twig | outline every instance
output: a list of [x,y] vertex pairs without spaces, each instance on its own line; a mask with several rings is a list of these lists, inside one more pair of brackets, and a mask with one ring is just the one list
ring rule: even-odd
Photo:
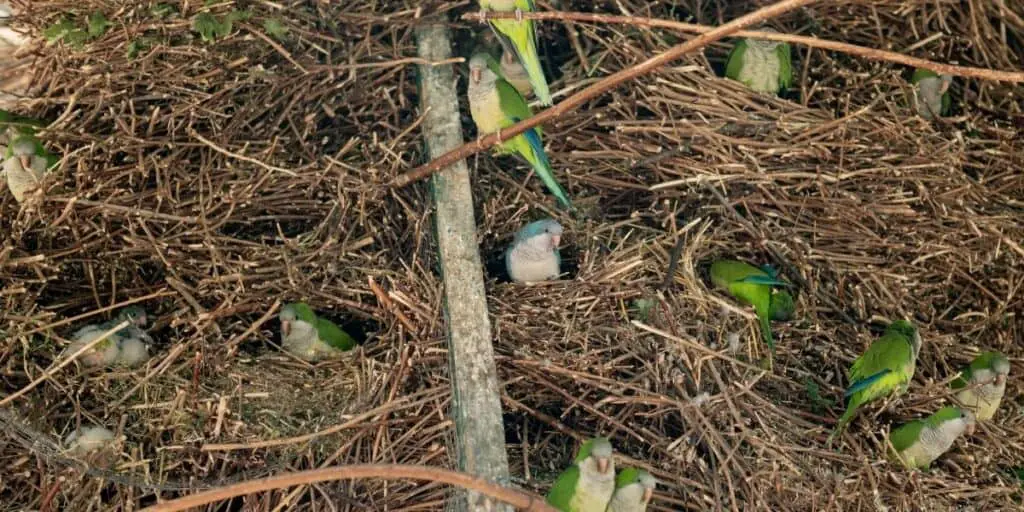
[[232,152],[217,145],[204,137],[194,130],[189,129],[189,135],[205,144],[214,150],[227,156],[240,160],[255,164],[265,169],[272,171],[280,172],[298,178],[298,174],[291,170],[267,164],[257,159],[244,155]]
[[129,324],[129,320],[124,320],[75,352],[65,360],[55,367],[45,370],[41,376],[20,390],[0,401],[0,407],[6,406],[11,402],[29,391],[75,360],[78,356],[90,350],[96,345],[114,333],[125,327]]
[[[818,0],[783,0],[731,21],[708,32],[674,47],[661,54],[630,68],[619,71],[586,88],[554,106],[530,118],[515,124],[501,131],[502,138],[506,140],[534,127],[572,111],[585,103],[626,82],[653,71],[679,58],[688,53],[734,33],[747,26],[762,22],[794,9],[811,4]],[[470,142],[444,154],[428,163],[404,174],[397,176],[391,183],[391,187],[403,187],[415,181],[422,179],[467,157],[480,152],[499,142],[498,134],[492,133],[476,141]]]
[[[1024,72],[996,70],[939,63],[898,53],[812,37],[769,32],[740,30],[734,32],[734,36],[792,43],[850,54],[872,60],[887,61],[914,67],[928,69],[937,73],[990,80],[1014,82],[1024,82]],[[692,33],[705,34],[712,32],[716,27],[652,18],[598,14],[594,13],[549,11],[543,12],[522,13],[523,19],[582,22],[590,23],[621,24],[645,27],[662,28]],[[515,13],[489,12],[485,13],[487,19],[515,19]],[[482,18],[480,12],[470,12],[461,16],[465,20],[478,21]]]
[[370,275],[368,279],[369,286],[377,298],[384,310],[391,312],[410,333],[418,332],[414,325],[401,311],[397,309],[385,290],[382,289]]
[[558,512],[540,497],[528,492],[504,487],[486,480],[439,467],[391,464],[367,464],[363,465],[337,466],[328,468],[304,471],[242,482],[154,505],[142,510],[148,512],[176,512],[252,493],[300,485],[333,480],[366,478],[409,479],[444,483],[469,489],[527,511],[540,512]]

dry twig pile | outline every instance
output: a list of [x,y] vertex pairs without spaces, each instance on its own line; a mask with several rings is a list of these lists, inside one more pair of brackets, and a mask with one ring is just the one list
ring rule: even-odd
[[[606,432],[627,461],[649,468],[661,479],[655,510],[856,510],[885,505],[894,510],[1013,509],[1022,497],[1013,470],[1024,466],[1021,371],[1014,371],[1000,415],[918,480],[879,457],[885,428],[937,408],[948,396],[942,384],[980,349],[999,349],[1021,366],[1024,218],[1020,86],[959,80],[953,94],[962,104],[946,123],[928,124],[906,108],[908,70],[797,48],[798,94],[768,98],[715,76],[727,48],[719,45],[637,81],[544,128],[550,159],[589,221],[565,219],[572,276],[564,281],[527,287],[491,281],[489,295],[513,471],[525,487],[543,492],[582,438]],[[238,3],[253,14],[223,39],[204,44],[190,26],[198,1],[186,13],[157,18],[146,2],[30,2],[21,22],[36,35],[62,13],[101,10],[116,22],[105,36],[77,51],[60,44],[36,48],[30,113],[58,120],[45,138],[67,157],[42,194],[21,207],[6,193],[0,200],[0,324],[4,388],[23,388],[53,362],[73,326],[110,315],[79,316],[140,297],[159,321],[150,332],[159,342],[154,359],[139,371],[89,372],[69,367],[16,402],[5,422],[22,426],[0,446],[0,501],[27,508],[138,507],[181,492],[272,473],[344,463],[408,463],[453,466],[440,279],[430,235],[430,197],[423,183],[396,190],[383,185],[422,161],[414,70],[416,10],[464,12],[464,4],[388,1]],[[936,2],[905,0],[824,5],[795,12],[771,23],[778,29],[985,67],[1021,70],[1024,9],[1010,2]],[[850,361],[877,335],[881,319],[913,318],[926,338],[917,377],[902,405],[855,421],[842,454],[824,449]],[[771,262],[777,253],[805,280],[794,322],[775,325],[780,348],[773,375],[749,365],[763,350],[752,315],[708,288],[702,264],[719,255]],[[548,23],[542,27],[554,91],[570,90],[637,63],[689,36],[639,28]],[[554,209],[538,183],[510,159],[473,158],[483,257],[496,258],[520,225]],[[320,511],[328,501],[353,509],[439,509],[448,489],[405,482],[354,481],[252,495],[247,505]],[[281,354],[272,307],[301,298],[367,339],[351,358],[313,367]],[[120,474],[113,482],[70,470],[51,444],[80,423],[104,424],[125,437],[120,455],[99,474]],[[561,2],[563,8],[720,23],[766,2]],[[382,308],[366,278],[380,282],[410,326]],[[631,324],[635,299],[656,300],[645,327]],[[278,40],[262,27],[267,18],[281,19],[289,32]],[[676,242],[682,247],[678,271],[661,287]],[[452,24],[467,42],[478,23]],[[237,6],[224,1],[211,9],[221,15]]]

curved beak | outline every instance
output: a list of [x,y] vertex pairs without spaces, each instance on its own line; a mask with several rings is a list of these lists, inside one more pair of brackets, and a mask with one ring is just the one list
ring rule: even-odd
[[284,336],[286,337],[290,335],[291,327],[291,322],[286,320],[282,320],[281,325],[281,329]]
[[646,504],[649,503],[653,496],[653,489],[647,488],[645,488],[644,491],[642,498],[642,503]]
[[478,68],[471,68],[470,73],[470,78],[471,82],[475,84],[480,82],[482,75],[482,70]]
[[1005,383],[1007,378],[1007,375],[1003,374],[998,374],[995,379],[995,383],[998,385],[1001,385]]
[[559,235],[551,235],[552,242],[553,246],[553,248],[558,248],[560,243],[560,240],[561,236]]
[[601,474],[606,473],[609,467],[610,459],[608,458],[601,458],[597,458],[597,463],[598,469]]
[[975,431],[976,425],[974,422],[968,424],[965,430],[965,433],[969,436],[973,435]]
[[19,159],[22,166],[25,171],[30,171],[31,169],[31,156],[29,155],[27,156],[20,156]]

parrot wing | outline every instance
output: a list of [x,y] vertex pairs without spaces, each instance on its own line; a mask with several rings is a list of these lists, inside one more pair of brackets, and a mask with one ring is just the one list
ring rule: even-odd
[[[849,376],[850,383],[850,389],[865,390],[870,387],[881,391],[894,389],[909,380],[909,375],[913,361],[913,353],[911,345],[905,337],[897,333],[891,333],[883,336],[873,343],[852,365]],[[851,394],[857,391],[847,392]]]
[[902,452],[911,446],[919,440],[921,431],[925,425],[924,421],[916,420],[899,427],[890,433],[890,441],[892,445],[898,452]]
[[573,465],[561,473],[549,491],[546,498],[547,502],[554,507],[563,512],[570,512],[571,502],[576,490],[580,477],[580,471],[577,465]]
[[961,372],[961,375],[951,382],[950,385],[952,389],[961,389],[967,387],[972,377],[972,371],[970,366],[964,367]]
[[348,351],[355,347],[356,342],[352,337],[331,321],[323,318],[317,318],[316,327],[319,339],[330,346],[343,351]]
[[780,89],[788,89],[792,83],[792,70],[791,49],[788,43],[783,43],[776,47],[776,52],[780,63],[779,72],[779,83]]
[[737,80],[743,67],[743,60],[747,45],[744,39],[741,39],[733,48],[730,52],[727,61],[725,75],[729,78]]

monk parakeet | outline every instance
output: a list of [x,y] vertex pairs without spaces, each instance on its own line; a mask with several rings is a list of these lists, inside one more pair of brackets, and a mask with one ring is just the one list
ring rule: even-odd
[[972,361],[969,366],[961,370],[961,377],[951,383],[952,388],[960,390],[956,396],[964,408],[975,412],[977,420],[984,421],[991,420],[999,406],[1005,391],[1007,377],[1010,370],[1009,360],[1002,353],[990,351],[981,354]]
[[582,443],[573,465],[560,474],[547,495],[547,502],[561,512],[602,512],[606,510],[615,490],[615,475],[612,446],[608,438],[595,438]]
[[652,498],[658,481],[644,469],[626,468],[617,475],[615,485],[615,490],[607,509],[608,512],[644,512]]
[[792,296],[786,290],[777,290],[776,287],[792,285],[779,279],[776,270],[767,265],[760,268],[743,262],[732,260],[720,260],[713,263],[710,270],[712,283],[717,287],[728,292],[741,303],[753,306],[760,322],[762,337],[767,343],[772,353],[776,352],[770,324],[770,320],[787,320],[792,316],[794,305]]
[[327,358],[334,358],[355,347],[356,341],[334,323],[326,319],[318,317],[308,305],[302,302],[286,304],[278,315],[281,325],[282,347],[292,354],[306,361],[316,361]]
[[848,375],[849,385],[844,395],[847,400],[846,409],[829,439],[829,443],[840,436],[849,422],[854,418],[860,406],[879,398],[905,393],[914,375],[917,359],[922,343],[918,330],[908,321],[898,320],[889,325],[882,337],[872,343],[865,352],[854,362]]
[[22,202],[29,191],[39,186],[45,172],[55,166],[59,160],[57,156],[47,150],[36,136],[36,130],[45,126],[41,121],[16,115],[0,109],[0,130],[6,142],[0,155],[3,161],[2,171],[8,187],[17,201]]
[[[726,66],[726,77],[741,82],[757,92],[774,94],[789,87],[792,82],[792,72],[791,49],[787,43],[775,41],[752,39],[747,38],[739,41],[729,54]],[[778,32],[770,28],[762,28],[763,32]]]
[[[481,135],[497,132],[533,115],[525,100],[511,84],[500,76],[500,66],[488,53],[477,53],[470,59],[470,77],[468,91],[471,115]],[[568,196],[555,179],[551,165],[546,155],[541,138],[543,130],[538,126],[501,143],[496,151],[499,154],[515,153],[525,159],[534,169],[546,186],[564,207],[571,208],[571,203]]]
[[560,267],[561,260],[558,248],[563,229],[559,223],[552,219],[542,219],[528,224],[521,228],[516,234],[513,241],[506,251],[505,256],[506,268],[511,279],[516,282],[536,282],[556,279],[561,272]]
[[65,438],[65,445],[70,453],[77,456],[81,456],[94,451],[104,448],[112,443],[115,439],[115,435],[113,431],[99,426],[84,426],[79,430],[72,431]]
[[890,441],[900,460],[908,469],[927,469],[930,464],[950,448],[956,439],[963,434],[972,435],[975,427],[975,418],[972,413],[954,406],[946,406],[926,418],[909,422],[890,432]]
[[[552,98],[540,62],[537,51],[537,41],[536,26],[534,20],[524,20],[520,18],[515,20],[505,19],[493,19],[489,20],[490,25],[509,57],[513,57],[520,61],[528,74],[532,89],[543,106],[552,106]],[[482,11],[492,10],[499,12],[515,12],[519,17],[524,12],[533,12],[537,11],[535,0],[479,0]]]
[[[148,344],[152,343],[152,338],[141,327],[146,325],[148,319],[145,310],[138,306],[130,306],[121,310],[116,318],[106,322],[85,326],[76,331],[71,337],[73,342],[68,348],[66,352],[71,355],[123,321],[128,320],[129,324],[110,335],[79,357],[79,361],[88,366],[107,366],[117,364],[133,366],[145,359],[139,360],[139,344],[148,356]],[[122,351],[126,343],[129,347],[127,352],[122,359]]]
[[951,105],[951,98],[948,91],[953,79],[951,75],[939,75],[930,70],[919,68],[914,71],[911,80],[915,87],[916,109],[919,115],[928,120],[932,120],[937,117],[949,115]]

